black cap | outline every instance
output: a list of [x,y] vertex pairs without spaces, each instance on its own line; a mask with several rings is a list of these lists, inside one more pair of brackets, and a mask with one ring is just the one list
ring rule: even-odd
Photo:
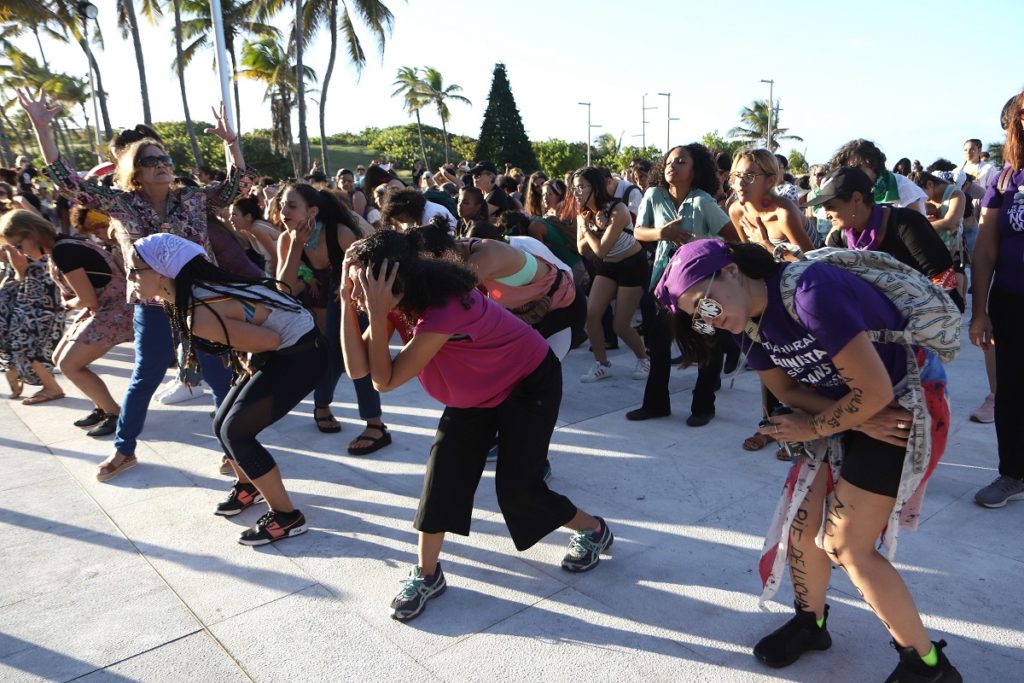
[[840,195],[848,195],[853,192],[859,192],[866,196],[872,195],[873,189],[873,184],[869,177],[860,169],[852,167],[843,167],[830,172],[822,181],[819,188],[818,194],[806,203],[811,206],[817,206],[823,204]]
[[327,182],[328,178],[327,178],[326,174],[321,171],[314,171],[303,178],[310,182]]
[[485,172],[489,172],[497,177],[497,170],[495,164],[489,161],[479,161],[470,171],[470,173],[475,176]]

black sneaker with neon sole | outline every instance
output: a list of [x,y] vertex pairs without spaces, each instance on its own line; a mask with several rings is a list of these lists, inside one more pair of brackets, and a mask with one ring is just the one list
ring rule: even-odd
[[768,666],[774,668],[786,667],[798,660],[803,653],[810,651],[823,651],[829,649],[832,643],[827,627],[829,606],[825,605],[824,623],[819,628],[814,612],[801,611],[798,607],[795,616],[778,629],[760,640],[754,648],[753,653],[756,658]]
[[446,590],[446,581],[439,561],[433,575],[428,577],[423,576],[421,567],[415,566],[411,569],[408,578],[402,581],[403,587],[390,604],[392,618],[403,622],[411,620],[420,614],[425,607],[427,601],[440,595]]
[[252,483],[238,483],[236,482],[229,493],[227,499],[217,505],[214,514],[222,516],[232,516],[236,515],[255,504],[263,502],[264,498]]
[[301,512],[297,509],[289,513],[278,512],[271,510],[264,514],[258,521],[256,525],[243,532],[238,540],[240,544],[251,546],[257,546],[271,543],[307,532],[306,520]]
[[938,653],[938,661],[935,666],[927,666],[913,647],[903,648],[894,641],[889,641],[899,654],[900,662],[884,683],[962,683],[962,676],[944,654],[943,650],[947,644],[943,639],[933,643]]
[[577,573],[590,570],[600,562],[600,554],[607,551],[614,541],[614,536],[604,519],[600,517],[595,518],[601,522],[601,531],[599,535],[595,530],[575,532],[571,538],[568,550],[561,563],[561,567],[568,571]]

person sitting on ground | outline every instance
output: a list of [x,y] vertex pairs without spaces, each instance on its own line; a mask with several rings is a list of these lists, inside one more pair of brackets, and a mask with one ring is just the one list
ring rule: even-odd
[[[474,497],[488,452],[496,439],[502,452],[494,479],[499,505],[516,549],[524,552],[561,525],[574,531],[562,568],[575,573],[594,569],[615,538],[605,521],[578,508],[568,499],[550,490],[543,481],[543,468],[561,403],[561,365],[540,334],[477,289],[477,277],[463,265],[420,254],[420,234],[381,231],[353,245],[346,258],[342,290],[345,362],[352,377],[370,376],[380,391],[392,391],[417,376],[429,395],[445,405],[431,451],[414,527],[419,531],[418,559],[403,587],[391,602],[391,617],[404,622],[421,614],[427,601],[442,594],[447,584],[439,559],[445,532],[469,535]],[[396,328],[405,344],[393,359],[388,345]],[[367,310],[370,322],[367,333],[360,333],[357,310]]]

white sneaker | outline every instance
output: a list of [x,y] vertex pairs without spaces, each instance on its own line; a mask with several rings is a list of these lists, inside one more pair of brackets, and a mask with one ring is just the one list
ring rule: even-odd
[[592,383],[612,376],[612,368],[610,362],[606,365],[596,361],[588,372],[581,376],[580,381],[584,383]]
[[650,362],[648,358],[637,359],[632,375],[632,380],[647,380],[650,370]]
[[191,386],[176,380],[174,388],[160,396],[158,400],[163,404],[167,405],[171,405],[189,401],[202,396],[206,394],[206,390],[202,384]]
[[995,395],[990,393],[986,397],[981,405],[970,414],[970,420],[977,423],[982,423],[986,424],[994,422],[994,409]]

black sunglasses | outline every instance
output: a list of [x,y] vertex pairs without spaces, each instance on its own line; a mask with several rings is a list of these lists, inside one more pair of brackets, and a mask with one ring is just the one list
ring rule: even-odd
[[149,155],[137,159],[137,164],[142,167],[152,168],[162,164],[173,168],[173,160],[171,156],[167,155]]

